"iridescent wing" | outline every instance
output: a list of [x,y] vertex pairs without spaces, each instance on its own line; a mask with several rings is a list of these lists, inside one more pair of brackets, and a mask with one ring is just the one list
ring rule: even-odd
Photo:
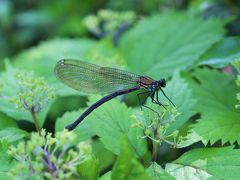
[[101,94],[110,93],[118,90],[127,89],[138,85],[137,80],[139,82],[140,76],[126,71],[114,68],[103,67],[86,62],[82,61],[65,59],[58,62],[55,67],[55,73],[58,78],[64,83],[70,87],[79,91],[87,93],[92,93]]

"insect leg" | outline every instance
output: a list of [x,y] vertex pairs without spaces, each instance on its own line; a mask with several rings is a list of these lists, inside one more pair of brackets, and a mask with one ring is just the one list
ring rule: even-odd
[[[151,95],[152,103],[156,104],[165,108],[166,109],[165,105],[164,105],[158,101],[158,91],[153,91],[155,92]],[[155,95],[156,93],[156,100],[154,99]]]
[[174,103],[168,98],[164,91],[160,88],[161,91],[165,97],[169,100],[171,104],[175,107]]
[[[149,94],[152,92],[147,91],[146,92],[142,92],[137,94],[139,103],[141,108],[142,111],[142,106],[144,105],[146,101],[149,96]],[[141,103],[140,95],[144,95],[142,94],[148,94],[144,99]]]
[[160,117],[158,113],[158,112],[151,108],[145,105],[145,103],[148,97],[151,97],[151,100],[153,96],[154,98],[154,95],[155,91],[150,91],[149,94],[145,99],[143,104],[141,105],[144,107],[152,111],[158,115],[158,117]]

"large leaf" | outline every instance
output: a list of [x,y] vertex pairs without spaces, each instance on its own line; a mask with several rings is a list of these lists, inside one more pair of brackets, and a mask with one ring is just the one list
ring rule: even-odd
[[202,142],[206,145],[209,140],[211,144],[212,144],[216,142],[217,140],[221,140],[222,144],[229,142],[232,144],[237,141],[239,144],[240,142],[240,130],[239,132],[240,126],[240,113],[237,113],[229,111],[230,112],[212,112],[214,113],[208,115],[204,115],[198,122],[198,123],[193,126],[193,131],[200,137]]
[[[67,112],[61,117],[56,120],[55,129],[57,131],[61,131],[66,127],[64,126],[68,125],[74,121],[80,116],[83,111],[82,110],[78,110],[78,111]],[[79,142],[82,141],[86,140],[90,138],[95,134],[94,130],[89,121],[83,121],[83,122],[79,124],[79,126],[73,131],[76,133],[78,137],[77,139]]]
[[97,42],[87,39],[56,39],[43,42],[39,45],[27,51],[25,51],[14,59],[14,66],[31,71],[33,71],[38,75],[43,76],[47,79],[50,84],[54,85],[58,94],[63,95],[75,95],[80,93],[62,84],[55,76],[54,72],[54,68],[57,62],[62,59],[74,59],[78,60],[87,61],[101,65],[108,66],[125,66],[123,59],[118,55],[116,49],[114,49],[108,41],[103,41]]
[[53,72],[55,64],[60,60],[64,58],[80,59],[84,59],[85,58],[85,54],[88,49],[94,45],[94,41],[93,41],[86,39],[52,39],[54,40],[45,41],[40,44],[37,46],[25,51],[14,58],[14,65],[17,67],[33,71],[37,74],[44,76],[47,78],[51,78],[51,80],[52,80],[54,76],[54,72]]
[[232,147],[226,147],[222,148],[204,148],[192,150],[188,152],[183,155],[178,159],[166,165],[166,171],[170,174],[178,179],[239,179],[240,177],[239,173],[240,169],[240,151],[237,149],[232,149]]
[[121,54],[126,58],[128,66],[132,71],[141,74],[145,74],[155,78],[172,75],[171,74],[175,71],[183,70],[195,63],[202,54],[214,43],[220,40],[224,33],[223,22],[212,19],[204,22],[201,18],[184,13],[171,12],[163,14],[151,16],[140,21],[133,29],[128,31],[122,39],[120,46]]
[[[6,71],[4,71],[1,75],[0,73],[0,78],[4,85],[4,87],[2,93],[1,92],[2,96],[0,103],[0,111],[13,118],[17,120],[26,120],[32,122],[33,122],[33,120],[30,112],[25,110],[20,110],[16,108],[15,104],[9,102],[9,98],[17,95],[19,88],[17,81],[15,78],[15,75],[17,70],[7,63],[6,67]],[[41,126],[43,125],[49,109],[53,101],[52,101],[45,105],[44,107],[40,113],[36,114],[39,125]]]
[[194,96],[198,101],[195,107],[196,111],[201,113],[202,117],[197,123],[193,126],[194,128],[189,137],[193,136],[196,141],[199,139],[205,144],[209,141],[212,143],[216,142],[217,140],[221,140],[223,144],[227,142],[233,143],[240,140],[240,134],[238,130],[240,126],[240,121],[239,117],[240,113],[235,109],[237,88],[234,81],[232,77],[230,77],[219,71],[215,70],[211,70],[204,68],[206,69],[197,69],[193,75],[197,80],[197,82],[191,80],[191,87],[193,88]]
[[205,68],[203,69],[196,69],[192,76],[198,80],[196,81],[192,81],[190,85],[193,90],[193,94],[194,96],[198,101],[195,107],[196,110],[202,114],[211,114],[215,112],[237,111],[235,109],[235,104],[237,104],[236,95],[238,91],[233,78],[221,72],[216,70],[212,70]]
[[[143,135],[143,132],[136,128],[131,127],[132,123],[130,117],[132,113],[132,109],[128,108],[125,104],[121,103],[117,100],[112,100],[108,102],[95,110],[95,111],[86,118],[86,121],[91,121],[92,126],[97,134],[101,139],[106,148],[110,150],[115,154],[119,154],[120,150],[120,140],[121,136],[126,134],[129,141],[139,157],[143,156],[147,151],[147,147],[146,140],[138,137]],[[90,101],[88,104],[90,105],[96,102],[101,97],[97,96],[98,97],[90,97]]]
[[59,82],[55,76],[54,71],[54,67],[57,62],[62,59],[67,58],[77,59],[81,59],[85,60],[85,54],[87,50],[95,45],[95,42],[87,39],[55,39],[43,42],[39,45],[30,49],[30,50],[25,51],[16,57],[14,59],[14,65],[19,68],[24,69],[31,71],[38,75],[43,76],[47,79],[49,83],[54,84],[58,93],[63,94],[75,94],[78,92],[63,85]]
[[119,156],[113,168],[112,173],[112,179],[124,180],[128,179],[129,180],[133,180],[137,179],[142,180],[146,180],[150,179],[147,174],[147,173],[144,168],[136,158],[136,156],[132,150],[126,139],[122,138],[121,145],[121,151]]
[[240,37],[228,37],[216,43],[210,48],[207,51],[202,57],[201,55],[200,62],[198,62],[202,65],[210,65],[216,67],[222,67],[232,62],[238,58],[240,57],[240,53],[239,49],[240,45]]

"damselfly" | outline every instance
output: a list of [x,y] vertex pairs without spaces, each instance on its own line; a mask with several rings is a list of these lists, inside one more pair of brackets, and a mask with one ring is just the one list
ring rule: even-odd
[[[74,89],[87,93],[108,94],[92,105],[75,121],[66,127],[66,129],[71,130],[75,129],[78,124],[95,109],[102,105],[104,103],[118,96],[142,89],[147,90],[138,94],[138,98],[141,105],[150,109],[152,109],[145,105],[146,100],[150,97],[153,103],[166,108],[163,104],[159,102],[158,91],[161,91],[163,94],[171,103],[174,106],[173,102],[167,97],[162,88],[166,87],[166,82],[164,78],[159,80],[155,80],[149,77],[145,76],[141,76],[131,73],[127,71],[114,68],[107,67],[103,67],[93,64],[82,61],[75,60],[63,59],[56,64],[55,69],[55,73],[58,78],[64,83]],[[145,98],[144,98],[141,103],[140,96],[145,94]]]

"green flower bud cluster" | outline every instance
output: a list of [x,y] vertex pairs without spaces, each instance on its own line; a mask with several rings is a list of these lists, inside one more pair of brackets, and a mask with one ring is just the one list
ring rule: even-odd
[[[240,58],[237,58],[239,59],[235,59],[237,60],[232,63],[235,68],[237,69],[238,73],[236,81],[235,81],[237,86],[240,87]],[[240,93],[237,93],[236,95],[237,101],[238,99],[239,104],[235,105],[236,108],[240,108]]]
[[[150,123],[147,124],[145,118],[146,120],[146,116],[144,119],[144,114],[141,114],[142,117],[138,117],[134,115],[132,116],[131,117],[133,121],[132,127],[137,128],[139,128],[143,130],[144,134],[145,135],[140,138],[148,138],[157,143],[161,144],[163,141],[175,146],[175,139],[177,139],[178,135],[178,131],[175,131],[167,136],[166,135],[167,128],[174,122],[176,121],[176,119],[180,114],[175,107],[170,107],[172,108],[162,109],[161,110],[158,114],[149,110],[149,115]],[[174,140],[174,142],[171,142],[165,139],[170,138],[171,136]],[[155,108],[150,105],[150,108]],[[155,114],[152,117],[151,114]]]
[[123,24],[128,24],[128,25],[132,24],[136,17],[134,13],[135,12],[130,11],[118,12],[110,10],[99,10],[97,14],[98,15],[90,15],[85,18],[83,22],[87,29],[95,35],[99,36],[105,34],[105,33],[110,34],[113,32],[114,32]]
[[48,86],[46,81],[42,78],[36,77],[32,73],[21,71],[20,71],[15,74],[15,76],[18,86],[18,91],[16,96],[9,98],[10,102],[15,104],[18,109],[27,110],[36,113],[40,112],[44,106],[45,105],[51,100],[55,97],[54,96],[53,89]]
[[32,133],[30,139],[26,142],[21,142],[15,146],[9,146],[8,154],[15,158],[18,162],[14,168],[10,170],[10,175],[24,179],[24,178],[31,177],[35,178],[38,177],[44,177],[48,179],[67,179],[73,177],[77,178],[79,175],[77,171],[77,166],[82,163],[91,158],[92,151],[90,142],[84,142],[80,143],[76,146],[72,146],[71,142],[76,141],[76,135],[71,131],[64,130],[64,131],[56,133],[54,138],[51,133],[47,133],[43,128],[40,133]]

